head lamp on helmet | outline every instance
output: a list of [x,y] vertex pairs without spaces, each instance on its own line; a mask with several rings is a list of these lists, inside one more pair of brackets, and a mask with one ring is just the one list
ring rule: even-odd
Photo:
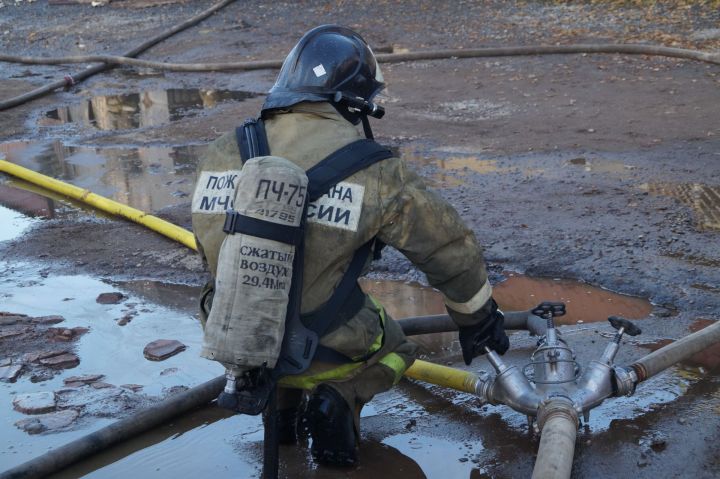
[[270,91],[262,108],[263,115],[269,111],[286,108],[301,102],[330,102],[343,117],[354,124],[358,123],[368,115],[380,118],[384,113],[383,109],[371,101],[384,86],[383,78],[372,50],[360,35],[347,27],[335,25],[324,25],[315,28],[306,33],[295,46],[285,60],[275,84]]

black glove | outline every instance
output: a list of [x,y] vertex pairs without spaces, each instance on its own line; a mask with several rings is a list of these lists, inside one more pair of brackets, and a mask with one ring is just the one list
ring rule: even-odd
[[459,340],[463,355],[464,360],[466,365],[470,365],[473,358],[485,354],[485,346],[502,355],[509,349],[509,340],[504,329],[504,317],[501,311],[499,311],[496,302],[491,298],[492,305],[491,312],[486,319],[475,325],[462,327],[459,328]]

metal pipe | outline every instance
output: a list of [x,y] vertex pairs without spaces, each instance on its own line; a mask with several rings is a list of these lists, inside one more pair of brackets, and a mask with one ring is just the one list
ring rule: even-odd
[[572,467],[577,430],[579,423],[577,414],[569,401],[560,399],[550,402],[542,408],[542,413],[538,418],[538,424],[541,428],[541,437],[535,465],[533,470],[532,479],[558,479],[569,478]]
[[28,479],[45,477],[66,467],[82,459],[97,453],[109,447],[122,441],[133,437],[190,410],[207,403],[216,398],[223,388],[225,383],[225,376],[220,376],[212,380],[173,396],[151,407],[62,446],[4,472],[0,473],[0,479]]
[[[432,315],[404,318],[396,320],[401,326],[406,336],[457,331],[458,327],[448,314],[439,314],[437,315]],[[504,326],[506,330],[526,330],[535,335],[543,335],[546,331],[546,327],[545,320],[532,314],[528,311],[514,311],[504,312],[505,317]]]
[[542,399],[537,393],[534,387],[523,373],[515,366],[507,366],[498,354],[486,348],[488,360],[496,371],[497,375],[492,382],[488,381],[478,389],[481,397],[493,404],[504,404],[519,412],[532,416],[537,415]]
[[582,377],[578,382],[576,387],[578,404],[583,413],[585,413],[601,404],[606,399],[614,394],[612,383],[612,368],[604,362],[593,360],[586,368]]
[[659,349],[642,358],[629,366],[629,369],[635,372],[637,378],[636,383],[642,382],[669,367],[688,358],[697,353],[720,341],[720,321],[711,325]]

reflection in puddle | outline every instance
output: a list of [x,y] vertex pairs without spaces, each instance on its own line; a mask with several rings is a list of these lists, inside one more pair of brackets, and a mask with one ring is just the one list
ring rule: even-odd
[[[445,314],[446,310],[441,294],[432,288],[414,283],[407,283],[399,281],[383,281],[371,280],[363,278],[359,281],[363,290],[377,298],[383,305],[392,318],[397,319],[408,317],[436,314]],[[447,352],[452,354],[460,352],[456,332],[448,332],[428,335],[413,336],[412,341],[420,345],[424,353],[432,355]]]
[[[0,204],[28,217],[45,219],[66,218],[79,215],[79,210],[95,211],[83,203],[76,201],[15,178],[10,178],[6,184],[0,183]],[[98,216],[106,216],[103,212],[97,211]]]
[[197,159],[206,147],[202,145],[193,145],[173,147],[157,146],[130,148],[111,147],[99,148],[68,146],[59,141],[47,143],[19,142],[0,144],[0,153],[4,153],[7,160],[48,176],[72,183],[77,186],[145,211],[156,211],[164,207],[182,202],[191,194]]
[[432,288],[414,283],[408,283],[399,281],[373,280],[362,278],[359,283],[365,292],[374,296],[381,302],[391,316],[396,319],[407,317],[435,314],[444,314],[446,311],[441,294]]
[[381,442],[395,448],[418,464],[427,478],[431,479],[458,478],[471,477],[471,472],[478,467],[468,459],[477,457],[484,448],[481,442],[477,439],[468,442],[464,447],[456,442],[439,437],[422,435],[414,433],[407,433],[389,437]]
[[170,284],[157,281],[143,280],[128,281],[112,282],[113,286],[141,297],[148,301],[163,305],[166,307],[182,311],[193,311],[197,306],[198,296],[200,292],[199,287],[195,286],[180,284]]
[[93,456],[52,477],[52,479],[65,479],[80,477],[105,479],[135,477],[151,477],[161,479],[169,479],[185,477],[212,477],[217,479],[236,477],[257,477],[259,459],[237,452],[234,444],[229,440],[242,433],[245,440],[261,441],[260,418],[240,415],[232,415],[214,406],[207,406],[179,417],[172,421]]
[[[557,319],[558,324],[573,324],[578,321],[591,322],[606,321],[609,315],[618,315],[633,319],[646,318],[652,310],[652,305],[646,300],[612,292],[574,280],[557,280],[549,278],[532,278],[509,272],[508,279],[494,286],[494,297],[502,308],[509,311],[529,309],[543,301],[564,301],[567,306],[567,314]],[[394,318],[445,313],[444,304],[440,293],[431,288],[397,281],[373,281],[365,279],[361,282],[363,289],[377,297],[383,304]]]
[[544,170],[527,166],[518,167],[503,163],[501,159],[481,156],[461,149],[455,148],[451,150],[440,148],[429,151],[418,150],[410,148],[400,148],[395,152],[409,163],[421,166],[435,167],[436,172],[430,176],[431,184],[438,187],[454,187],[463,185],[468,174],[486,175],[491,174],[509,174],[513,173],[531,176],[542,174]]
[[629,171],[633,170],[637,167],[615,160],[608,160],[596,158],[591,160],[584,157],[578,157],[569,159],[567,163],[574,166],[582,166],[586,172],[607,173],[623,176],[627,176]]
[[466,155],[438,156],[435,154],[425,153],[408,149],[404,149],[398,153],[408,162],[421,165],[434,166],[440,170],[432,175],[430,179],[439,187],[456,187],[464,184],[463,176],[469,173],[485,174],[494,173],[504,173],[512,170],[507,167],[502,167],[498,166],[498,161],[494,159],[486,159],[473,155]]
[[138,94],[100,96],[94,97],[81,103],[49,111],[39,124],[49,126],[71,123],[95,127],[102,130],[128,129],[163,125],[182,118],[196,116],[197,110],[214,108],[217,104],[227,101],[242,101],[257,95],[250,92],[223,90],[171,89],[146,91]]
[[673,197],[690,207],[694,209],[697,219],[698,226],[701,230],[706,229],[711,229],[716,230],[720,229],[720,186],[713,186],[696,183],[682,184],[660,183],[641,184],[640,188],[653,194]]

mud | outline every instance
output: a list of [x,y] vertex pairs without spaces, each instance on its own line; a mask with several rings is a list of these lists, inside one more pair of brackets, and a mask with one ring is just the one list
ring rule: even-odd
[[[609,325],[593,321],[617,312],[636,318],[644,334],[623,344],[616,362],[625,365],[649,352],[645,346],[679,338],[694,329],[696,320],[720,320],[720,247],[716,196],[720,171],[720,71],[717,66],[666,58],[591,55],[449,60],[382,65],[388,88],[380,98],[389,113],[373,126],[379,140],[397,149],[437,192],[455,205],[485,248],[491,279],[508,304],[532,304],[537,299],[567,298],[582,311],[561,328],[584,364],[600,355],[612,331]],[[220,373],[197,355],[201,331],[194,318],[197,292],[206,277],[197,255],[136,225],[103,216],[55,195],[41,195],[17,181],[0,183],[0,309],[36,316],[62,314],[69,328],[91,327],[78,341],[79,366],[36,385],[23,376],[15,384],[0,384],[2,404],[10,404],[12,394],[59,388],[67,375],[104,374],[109,385],[140,384],[145,395],[160,396],[179,386],[192,386]],[[205,144],[257,112],[277,72],[197,74],[160,73],[117,68],[72,88],[2,113],[0,151],[12,161],[95,191],[188,227],[193,170]],[[339,22],[356,27],[377,50],[396,51],[499,45],[610,42],[643,42],[712,50],[720,48],[720,40],[711,33],[720,20],[720,11],[711,4],[503,2],[396,3],[272,3],[251,1],[234,4],[196,27],[154,47],[143,57],[180,62],[280,59],[305,30],[320,23]],[[364,411],[360,468],[343,474],[352,477],[490,477],[529,477],[538,441],[526,433],[525,418],[500,407],[481,407],[469,396],[403,381],[397,388],[376,398]],[[688,363],[645,382],[636,396],[608,401],[595,411],[579,439],[573,477],[716,477],[720,471],[713,445],[720,439],[718,382],[714,370]],[[231,417],[206,409],[68,471],[64,477],[114,477],[152,473],[158,476],[259,476],[261,428],[257,418]],[[168,3],[141,9],[25,2],[0,8],[0,44],[6,52],[29,55],[117,53],[210,5],[210,1]],[[444,312],[435,292],[426,287],[405,288],[403,281],[426,285],[424,276],[398,253],[389,251],[368,276],[368,288],[380,280],[400,281],[385,287],[401,302],[394,316]],[[56,434],[29,436],[12,426],[21,415],[11,410],[0,435],[0,462],[8,467],[111,422],[91,415],[76,428]],[[0,76],[3,98],[16,95],[84,68],[3,64]],[[302,447],[282,449],[282,476],[336,477],[338,472],[315,466]],[[141,358],[143,346],[157,339],[177,339],[189,349],[158,364]],[[451,334],[427,342],[426,354],[457,366],[460,358]],[[508,361],[526,364],[536,340],[515,332]],[[119,289],[131,298],[118,305],[97,305],[95,296]],[[208,91],[246,94],[204,102]],[[650,447],[657,432],[666,435],[663,448]],[[538,277],[544,289],[527,293]],[[480,360],[472,368],[489,368]]]

